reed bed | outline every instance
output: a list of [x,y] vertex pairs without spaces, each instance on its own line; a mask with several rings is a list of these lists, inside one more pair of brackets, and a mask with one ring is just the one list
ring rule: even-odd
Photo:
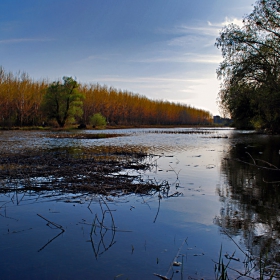
[[200,129],[195,129],[197,130],[152,130],[146,131],[146,133],[150,133],[163,134],[188,134],[186,135],[193,134],[201,134],[203,135],[215,133],[213,131],[209,131]]
[[86,148],[51,149],[46,150],[40,149],[31,149],[17,152],[17,153],[8,152],[2,153],[0,160],[0,193],[4,193],[14,191],[20,192],[31,191],[35,192],[50,191],[55,191],[65,193],[79,193],[83,192],[97,194],[119,196],[133,193],[142,194],[148,194],[170,188],[167,181],[160,184],[144,179],[139,171],[143,172],[151,167],[153,160],[150,161],[146,159],[153,156],[148,154],[146,148],[129,146],[122,147],[114,146],[100,146],[102,147]]
[[64,139],[68,138],[73,139],[96,139],[111,138],[124,136],[124,134],[117,134],[111,133],[113,134],[107,133],[95,133],[91,134],[85,133],[75,133],[71,134],[65,133],[66,134],[60,133],[62,134],[50,135],[48,136],[51,138],[55,138]]

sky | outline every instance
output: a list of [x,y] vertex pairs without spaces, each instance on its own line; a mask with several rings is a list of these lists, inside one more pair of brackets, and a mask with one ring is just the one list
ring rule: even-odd
[[240,25],[244,16],[252,11],[256,0],[68,0],[0,0],[0,65],[8,72],[16,73],[20,71],[28,73],[30,77],[36,80],[46,79],[51,82],[60,79],[64,76],[71,76],[81,83],[106,85],[120,90],[124,90],[145,96],[151,99],[177,102],[206,110],[215,115],[219,114],[217,103],[217,98],[221,81],[217,80],[216,71],[222,59],[221,51],[214,46],[216,40],[222,27],[232,22]]

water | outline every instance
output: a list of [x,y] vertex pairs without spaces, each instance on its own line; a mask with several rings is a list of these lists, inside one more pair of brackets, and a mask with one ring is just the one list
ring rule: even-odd
[[[280,168],[280,144],[278,136],[257,135],[248,131],[243,132],[230,129],[178,129],[133,129],[110,131],[98,131],[98,133],[122,134],[124,136],[102,139],[62,139],[54,137],[57,132],[44,132],[0,131],[1,154],[7,151],[18,152],[27,148],[39,149],[80,149],[84,147],[125,145],[146,147],[154,156],[146,160],[154,162],[154,167],[147,171],[139,171],[145,180],[151,180],[158,184],[167,180],[171,187],[170,194],[182,193],[178,196],[159,199],[158,195],[152,196],[131,195],[105,198],[95,195],[76,195],[67,194],[45,193],[40,195],[30,192],[21,193],[9,192],[0,194],[0,249],[1,259],[0,266],[2,279],[139,279],[159,279],[155,274],[166,276],[173,279],[215,279],[215,262],[218,262],[221,246],[224,262],[229,262],[225,255],[235,255],[230,262],[230,267],[240,272],[245,272],[243,261],[247,254],[258,258],[261,254],[268,257],[267,267],[279,262],[279,218],[278,211],[280,206],[279,177],[280,172],[256,167],[256,163],[275,170],[268,162]],[[103,222],[104,227],[92,229],[93,220],[98,225],[97,219]],[[228,272],[233,279],[239,274],[232,270]],[[183,263],[179,266],[172,266],[173,261]],[[93,130],[82,133],[97,133]],[[118,228],[112,231],[112,224]],[[252,270],[252,276],[258,275]]]

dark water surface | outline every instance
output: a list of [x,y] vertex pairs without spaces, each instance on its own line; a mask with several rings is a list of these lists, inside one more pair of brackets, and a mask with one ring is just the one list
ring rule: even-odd
[[[280,203],[280,154],[280,137],[260,135],[247,131],[243,132],[230,129],[181,129],[143,129],[108,131],[98,131],[98,133],[113,133],[123,135],[118,137],[101,139],[85,139],[55,138],[56,132],[0,131],[0,153],[11,151],[16,153],[27,148],[38,149],[78,149],[103,145],[136,146],[144,147],[155,156],[146,159],[154,164],[152,169],[147,171],[123,171],[142,175],[145,180],[152,180],[156,185],[167,180],[171,187],[170,193],[182,193],[168,198],[159,198],[158,194],[153,196],[130,195],[120,197],[112,196],[105,198],[99,195],[78,195],[49,193],[39,194],[32,192],[0,192],[0,260],[1,279],[159,279],[154,273],[173,279],[215,279],[215,262],[218,262],[221,248],[224,262],[230,261],[228,272],[232,279],[251,269],[251,277],[258,277],[259,271],[260,255],[267,269],[273,268],[277,273],[280,261],[279,245],[280,219],[279,213]],[[3,177],[0,182],[0,189],[10,182]],[[103,227],[93,227],[92,223],[97,224],[97,219],[102,222]],[[178,266],[173,266],[173,262],[182,263]],[[97,133],[93,131],[83,131],[83,133]],[[113,230],[112,224],[118,229]]]

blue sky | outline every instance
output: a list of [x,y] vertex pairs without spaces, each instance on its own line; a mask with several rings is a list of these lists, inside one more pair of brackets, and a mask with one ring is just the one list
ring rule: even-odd
[[52,82],[64,76],[72,76],[82,83],[98,83],[144,95],[149,98],[179,102],[207,110],[214,114],[218,114],[218,108],[216,102],[220,82],[216,79],[216,70],[222,58],[220,51],[214,47],[215,40],[223,26],[231,22],[240,23],[243,16],[252,11],[255,0],[111,0],[0,0],[0,65],[7,71],[25,71],[35,80],[45,78]]

